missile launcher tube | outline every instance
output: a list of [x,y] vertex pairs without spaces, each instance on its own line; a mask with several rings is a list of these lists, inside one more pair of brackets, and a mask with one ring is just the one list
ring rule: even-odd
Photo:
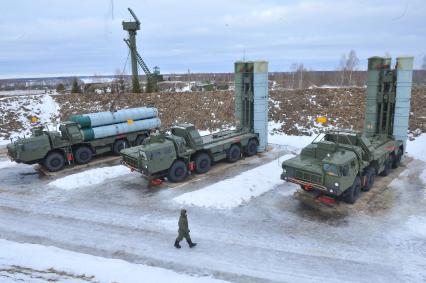
[[126,122],[127,123],[121,123],[110,125],[102,126],[91,128],[82,129],[84,141],[89,141],[102,138],[123,134],[139,131],[157,128],[161,127],[161,122],[159,118],[150,118],[152,119],[139,120],[134,122],[130,124]]
[[126,122],[129,120],[133,120],[133,121],[152,118],[158,117],[158,109],[151,107],[142,107],[138,108],[124,109],[114,112],[102,112],[94,113],[79,115],[74,115],[69,118],[69,120],[78,123],[83,129],[115,124]]

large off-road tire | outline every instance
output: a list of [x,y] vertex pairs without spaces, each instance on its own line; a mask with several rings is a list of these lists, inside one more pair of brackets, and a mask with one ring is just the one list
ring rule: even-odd
[[392,163],[392,168],[396,168],[400,165],[402,158],[403,153],[401,149],[399,149],[396,156],[395,157]]
[[241,155],[241,149],[239,145],[235,144],[228,149],[227,154],[227,161],[231,163],[233,163],[240,159]]
[[136,146],[142,145],[143,141],[148,137],[145,135],[140,135],[136,138],[135,143]]
[[169,181],[174,182],[180,182],[184,180],[187,176],[188,171],[186,165],[183,161],[179,160],[178,160],[174,162],[170,168],[169,168],[167,177]]
[[375,169],[372,167],[371,167],[367,170],[366,174],[366,178],[367,178],[365,186],[362,187],[362,191],[367,192],[371,189],[374,183],[376,175]]
[[195,172],[199,174],[201,174],[205,173],[210,170],[211,164],[211,160],[210,156],[206,153],[200,153],[198,154],[197,154],[194,160],[195,164]]
[[359,177],[357,176],[354,181],[353,185],[348,189],[345,191],[342,198],[344,202],[351,204],[354,204],[359,197],[360,196],[361,188],[361,182]]
[[385,162],[384,166],[384,170],[379,174],[382,176],[388,176],[390,173],[392,165],[392,162],[391,158],[388,158]]
[[89,163],[92,160],[93,154],[92,150],[89,147],[85,146],[81,146],[77,148],[74,153],[74,156],[76,163],[81,164],[85,164]]
[[257,142],[255,139],[250,139],[245,149],[245,155],[248,156],[252,156],[256,154],[257,152],[258,143]]
[[43,162],[44,167],[49,171],[52,172],[56,172],[62,170],[65,165],[65,158],[63,154],[58,152],[50,152],[46,157]]
[[118,156],[119,154],[120,156],[120,151],[124,149],[125,148],[129,148],[130,146],[127,140],[117,140],[113,145],[113,154]]

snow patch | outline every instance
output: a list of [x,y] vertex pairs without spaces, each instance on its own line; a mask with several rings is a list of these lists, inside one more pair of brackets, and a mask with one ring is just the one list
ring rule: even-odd
[[417,237],[424,238],[426,238],[426,217],[422,216],[411,216],[408,220],[406,224],[407,230],[413,235]]
[[49,186],[58,188],[66,190],[70,190],[79,188],[84,187],[96,185],[103,183],[107,180],[126,175],[131,173],[127,167],[120,165],[110,167],[106,167],[93,169],[70,175],[56,180],[48,184]]
[[426,134],[422,134],[411,141],[409,139],[407,142],[407,153],[417,159],[419,159],[425,162],[426,162]]
[[238,206],[273,189],[282,183],[282,181],[279,177],[282,172],[281,163],[283,161],[293,157],[295,155],[289,154],[268,163],[242,173],[232,178],[224,180],[196,191],[185,193],[173,199],[177,203],[185,205],[191,205],[203,207],[208,207],[220,209],[230,209]]
[[0,169],[2,169],[16,166],[18,164],[16,163],[8,160],[6,161],[0,161]]
[[[225,281],[214,279],[210,277],[198,277],[179,273],[162,268],[130,263],[123,260],[104,258],[70,251],[57,248],[33,244],[24,244],[0,239],[0,248],[1,252],[0,261],[0,277],[7,282],[48,282],[52,281],[57,282],[119,282],[123,283],[128,282],[165,282],[188,283],[224,283]],[[8,270],[14,270],[9,273]]]

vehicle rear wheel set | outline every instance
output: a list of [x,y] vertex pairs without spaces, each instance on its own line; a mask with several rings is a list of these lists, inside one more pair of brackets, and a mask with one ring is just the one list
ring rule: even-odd
[[75,161],[79,164],[85,164],[89,163],[92,159],[93,154],[91,149],[89,147],[85,146],[80,146],[75,150],[74,155]]
[[139,135],[136,139],[135,141],[135,145],[137,146],[142,145],[142,144],[146,138],[148,136],[143,135]]
[[228,149],[227,154],[227,161],[231,163],[233,163],[239,160],[241,156],[241,150],[239,145],[235,144]]
[[176,160],[169,169],[168,172],[167,177],[169,181],[174,182],[180,182],[186,179],[188,172],[186,165],[183,161],[180,160]]
[[118,156],[119,154],[120,156],[120,151],[126,148],[129,148],[130,146],[127,140],[116,140],[113,146],[113,154]]
[[211,166],[211,160],[210,156],[206,153],[201,153],[197,155],[194,160],[195,164],[195,172],[199,174],[202,174],[208,172]]
[[245,155],[249,157],[255,155],[257,152],[258,143],[257,142],[255,139],[250,139],[245,149]]
[[392,163],[392,168],[396,168],[400,165],[402,158],[403,153],[401,149],[399,149],[397,154],[394,159]]
[[384,167],[385,167],[383,171],[382,171],[380,175],[383,176],[388,176],[390,173],[392,165],[392,159],[393,161],[392,157],[389,157],[385,162]]
[[371,189],[374,183],[376,175],[375,169],[372,167],[371,167],[367,170],[366,175],[366,183],[364,187],[363,185],[362,191],[367,192]]

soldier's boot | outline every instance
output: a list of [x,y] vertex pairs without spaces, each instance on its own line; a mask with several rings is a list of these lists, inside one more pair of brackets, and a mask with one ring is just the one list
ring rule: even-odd
[[192,240],[189,240],[188,243],[189,247],[192,248],[196,246],[197,244],[198,243],[193,243]]
[[178,249],[182,248],[181,247],[178,241],[176,240],[174,244],[174,247]]

